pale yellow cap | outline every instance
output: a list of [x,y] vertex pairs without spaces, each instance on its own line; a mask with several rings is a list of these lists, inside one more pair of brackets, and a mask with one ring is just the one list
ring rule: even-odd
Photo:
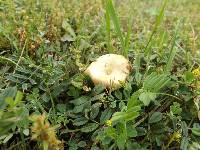
[[100,84],[101,84],[107,88],[116,89],[120,88],[121,87],[121,83],[125,82],[131,70],[131,66],[129,62],[124,56],[115,54],[107,54],[99,57],[96,61],[92,62],[86,70],[85,73],[90,76],[92,80],[95,85]]

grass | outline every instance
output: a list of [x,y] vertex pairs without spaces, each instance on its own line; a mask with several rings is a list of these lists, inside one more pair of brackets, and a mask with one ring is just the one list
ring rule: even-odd
[[[199,83],[200,77],[199,62],[200,64],[199,54],[200,42],[199,38],[200,27],[199,16],[200,2],[196,0],[120,0],[96,0],[92,1],[86,0],[77,1],[61,0],[31,0],[27,1],[23,0],[19,1],[6,0],[0,2],[0,125],[0,144],[2,149],[88,149],[94,150],[105,149],[200,149],[200,136]],[[90,79],[83,74],[87,66],[98,57],[107,53],[115,53],[123,55],[129,59],[133,69],[123,88],[110,92],[100,86],[94,86]]]

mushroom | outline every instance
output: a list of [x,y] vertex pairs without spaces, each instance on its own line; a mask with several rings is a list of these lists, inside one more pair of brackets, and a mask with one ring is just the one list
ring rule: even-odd
[[85,71],[86,74],[89,75],[95,85],[100,84],[107,88],[112,89],[117,89],[121,87],[123,85],[120,83],[124,83],[126,80],[131,70],[131,66],[129,62],[124,56],[115,54],[106,54],[101,56],[96,60],[97,61],[92,62],[89,66]]

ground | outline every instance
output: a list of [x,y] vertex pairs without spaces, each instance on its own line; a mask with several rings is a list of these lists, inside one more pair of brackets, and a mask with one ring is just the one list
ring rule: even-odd
[[[182,149],[186,150],[200,149],[200,113],[199,109],[200,71],[199,65],[200,61],[200,0],[91,0],[14,0],[0,1],[0,109],[0,144],[3,149],[66,149],[74,150],[79,149],[91,150],[106,149]],[[121,88],[116,90],[106,89],[100,85],[94,85],[89,77],[83,73],[90,63],[100,56],[108,53],[113,53],[123,55],[127,58],[132,66],[132,71],[126,82],[122,84]]]

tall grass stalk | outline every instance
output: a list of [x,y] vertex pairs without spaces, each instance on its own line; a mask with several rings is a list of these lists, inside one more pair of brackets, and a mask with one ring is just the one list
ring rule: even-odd
[[167,63],[165,67],[165,73],[168,74],[170,73],[168,72],[170,72],[172,68],[172,64],[175,56],[177,52],[177,50],[178,49],[174,48],[176,44],[176,42],[178,35],[179,30],[180,28],[181,20],[182,19],[178,20],[178,22],[175,28],[174,35],[172,40],[172,44],[170,50],[170,55],[169,55]]
[[163,4],[159,13],[157,17],[156,16],[156,21],[152,32],[146,46],[145,47],[145,54],[147,57],[148,60],[151,55],[151,51],[152,52],[151,48],[149,48],[149,46],[152,41],[153,37],[157,31],[158,28],[163,20],[164,16],[164,13],[168,0],[164,0]]

